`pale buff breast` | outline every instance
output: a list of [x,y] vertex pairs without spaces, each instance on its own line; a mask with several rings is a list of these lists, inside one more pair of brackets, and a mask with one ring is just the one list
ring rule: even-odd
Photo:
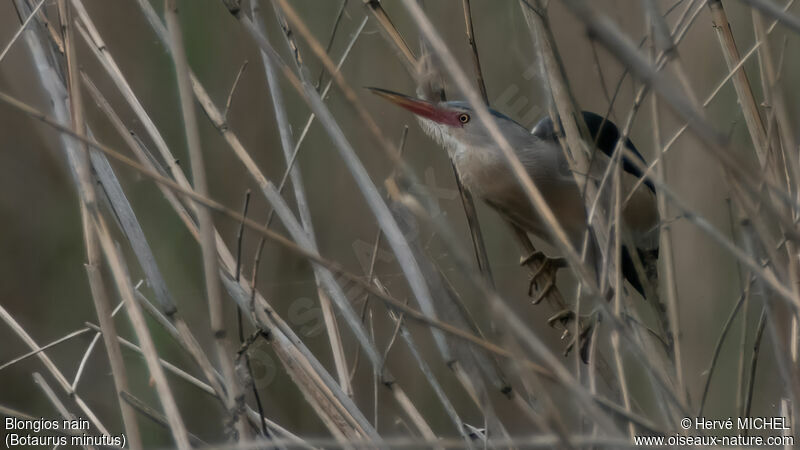
[[[464,183],[473,193],[499,212],[507,219],[541,238],[549,241],[549,229],[533,206],[531,201],[502,157],[491,151],[467,150],[453,151],[452,156]],[[583,198],[566,166],[566,161],[556,152],[541,153],[539,157],[532,157],[530,151],[519,156],[529,175],[540,191],[573,245],[580,246],[586,227],[586,210]],[[637,188],[626,205],[622,213],[638,248],[651,249],[658,247],[658,215],[654,193],[634,176],[628,173],[622,173],[622,191],[625,198],[638,183]],[[602,205],[609,209],[612,189],[610,184],[604,188]],[[610,215],[614,210],[606,209]]]
[[[536,211],[527,195],[501,155],[488,151],[468,150],[454,152],[452,156],[464,184],[475,194],[513,223],[545,240],[549,240],[549,229]],[[538,158],[537,164],[531,164],[532,160],[529,156],[521,159],[529,175],[540,191],[559,222],[566,232],[575,246],[579,244],[585,228],[585,213],[581,197],[573,181],[560,176],[556,161],[551,158]]]

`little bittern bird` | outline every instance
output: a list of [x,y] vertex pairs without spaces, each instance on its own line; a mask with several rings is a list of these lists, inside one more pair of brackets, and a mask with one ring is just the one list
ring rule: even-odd
[[[504,155],[468,104],[460,101],[432,102],[377,88],[370,88],[372,92],[414,113],[424,131],[447,150],[459,173],[465,186],[510,222],[546,241],[550,241],[549,231],[513,174]],[[566,232],[574,248],[581,250],[585,231],[587,227],[585,203],[568,163],[558,142],[553,123],[550,118],[543,119],[530,131],[502,113],[490,109],[492,118],[506,138]],[[637,184],[642,174],[626,155],[623,159],[622,187],[624,196],[636,186],[621,214],[632,235],[634,244],[643,260],[653,261],[657,257],[659,220],[654,187],[648,180]],[[583,118],[602,155],[593,159],[590,177],[601,177],[620,138],[619,130],[613,123],[594,113],[583,111]],[[623,247],[621,268],[624,276],[635,289],[644,295],[643,285],[636,273],[628,248]],[[643,158],[630,140],[626,139],[624,143],[630,153],[643,162]]]

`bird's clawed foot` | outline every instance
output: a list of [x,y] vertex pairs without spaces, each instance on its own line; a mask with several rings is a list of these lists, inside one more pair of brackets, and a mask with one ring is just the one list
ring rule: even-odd
[[555,285],[557,271],[562,268],[566,267],[566,261],[562,258],[549,258],[543,252],[536,251],[529,256],[521,259],[520,265],[529,266],[533,271],[530,282],[528,292],[528,296],[533,298],[532,303],[537,304],[541,302]]
[[570,332],[569,324],[575,319],[576,315],[574,311],[570,309],[562,309],[546,320],[551,327],[555,327],[557,323],[561,325],[564,329],[565,335]]
[[[580,318],[579,323],[580,330],[577,336],[573,333],[572,337],[564,351],[565,358],[577,345],[579,350],[581,359],[584,363],[588,363],[592,337],[597,318],[595,314],[589,316]],[[562,321],[565,327],[564,335],[562,338],[572,331],[568,326],[568,322],[575,318],[575,313],[569,310],[570,315],[566,323]],[[550,319],[548,323],[554,324],[554,320],[559,321],[558,314]]]

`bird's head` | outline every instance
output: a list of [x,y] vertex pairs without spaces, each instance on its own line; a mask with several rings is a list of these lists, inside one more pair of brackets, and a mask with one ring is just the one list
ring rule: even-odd
[[[451,152],[464,148],[486,147],[492,144],[492,140],[469,104],[460,101],[438,102],[432,102],[379,88],[368,88],[373,93],[415,114],[425,132],[437,141],[441,145]],[[523,127],[504,115],[490,109],[492,116],[503,131],[528,133]]]
[[387,100],[412,112],[420,118],[432,121],[439,124],[454,128],[463,128],[469,124],[472,118],[472,110],[467,105],[457,106],[452,102],[447,102],[435,103],[401,94],[380,88],[367,88],[373,93]]

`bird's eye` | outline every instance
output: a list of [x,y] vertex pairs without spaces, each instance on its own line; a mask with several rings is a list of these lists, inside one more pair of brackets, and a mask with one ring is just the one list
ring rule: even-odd
[[467,114],[460,114],[458,118],[461,123],[464,124],[468,123],[470,120],[470,116]]

